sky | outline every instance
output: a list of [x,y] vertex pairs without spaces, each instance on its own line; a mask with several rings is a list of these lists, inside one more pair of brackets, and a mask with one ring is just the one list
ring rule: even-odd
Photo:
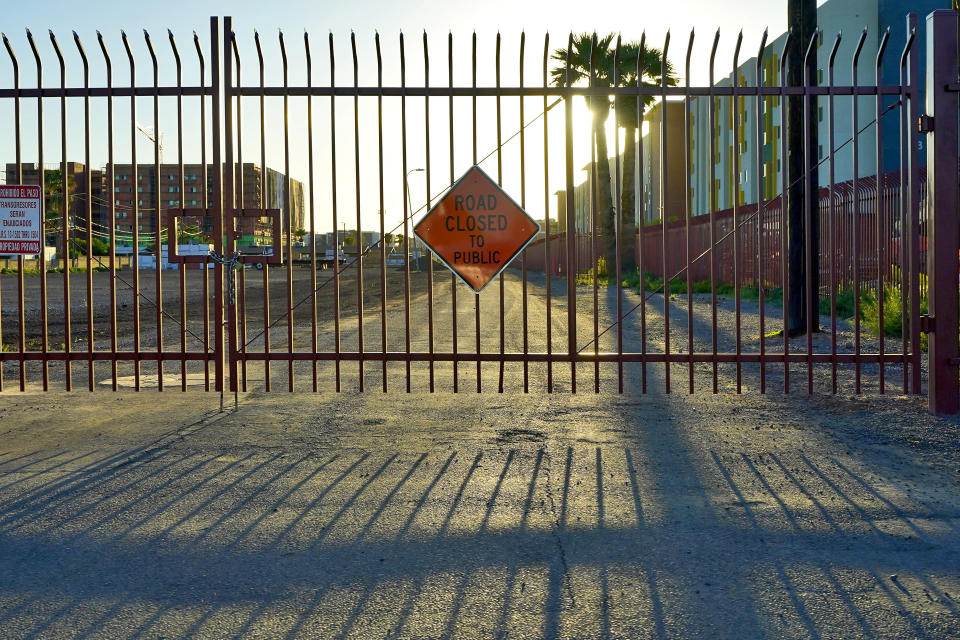
[[[152,83],[152,69],[142,30],[149,31],[159,59],[160,84],[172,84],[174,65],[166,29],[173,31],[182,57],[185,84],[196,84],[200,76],[191,34],[197,30],[209,66],[209,15],[232,16],[240,53],[243,84],[259,84],[253,30],[258,30],[262,39],[267,86],[283,84],[278,29],[284,33],[289,63],[288,78],[291,86],[306,85],[304,33],[309,33],[314,85],[330,85],[329,37],[333,35],[336,84],[354,84],[350,35],[355,33],[360,86],[375,86],[378,79],[374,35],[380,33],[384,86],[400,85],[400,33],[404,33],[407,86],[422,86],[424,79],[424,32],[429,46],[430,86],[447,86],[448,34],[453,36],[454,85],[471,85],[471,36],[477,34],[477,84],[485,88],[495,84],[495,52],[497,33],[501,39],[501,86],[517,86],[520,81],[520,37],[525,33],[524,85],[542,85],[544,38],[549,33],[549,50],[565,45],[570,32],[620,33],[624,40],[638,40],[644,30],[649,43],[662,48],[668,27],[673,38],[668,56],[680,70],[691,28],[696,34],[691,63],[691,85],[706,85],[709,50],[716,29],[721,31],[716,77],[731,73],[736,35],[742,29],[744,40],[741,62],[755,54],[765,27],[772,38],[785,30],[787,0],[674,0],[670,2],[613,1],[602,4],[566,1],[546,3],[491,0],[482,3],[444,0],[321,2],[216,2],[170,0],[160,3],[118,2],[85,3],[36,1],[7,3],[0,18],[0,29],[8,35],[21,67],[21,86],[36,86],[36,70],[23,28],[32,29],[44,61],[44,86],[59,86],[59,68],[46,29],[53,30],[65,54],[68,86],[82,86],[81,62],[70,31],[77,30],[91,63],[92,85],[103,86],[106,73],[95,35],[99,28],[108,44],[117,86],[130,83],[129,67],[119,33],[126,29],[136,61],[138,85]],[[317,232],[331,229],[335,205],[339,228],[355,229],[358,206],[363,229],[379,229],[379,135],[377,98],[360,98],[355,131],[353,97],[334,101],[335,126],[331,126],[331,98],[312,99],[313,185],[311,190],[306,98],[290,98],[286,142],[289,146],[291,176],[304,182]],[[404,185],[403,152],[406,148],[407,170],[427,167],[431,170],[409,174],[409,199],[415,211],[426,205],[428,194],[436,196],[473,163],[472,106],[470,98],[454,100],[453,165],[451,169],[448,100],[439,97],[429,100],[430,144],[426,144],[425,98],[407,98],[404,119],[399,97],[383,101],[384,208],[387,231],[403,220]],[[563,104],[548,112],[548,171],[544,172],[543,98],[523,99],[524,151],[522,164],[519,135],[480,164],[537,218],[556,214],[554,192],[564,187]],[[283,99],[272,98],[264,109],[267,166],[285,170]],[[478,159],[497,149],[496,99],[479,98],[476,144]],[[243,160],[260,162],[259,99],[249,97],[242,102]],[[578,99],[573,103],[575,182],[585,179],[581,167],[590,161],[588,112]],[[130,99],[114,100],[114,150],[116,162],[130,162]],[[162,98],[157,112],[166,162],[176,162],[178,149],[175,99]],[[91,165],[106,163],[106,99],[94,99],[91,108]],[[60,161],[59,99],[44,99],[45,164]],[[199,161],[199,98],[184,99],[184,162]],[[71,98],[67,104],[68,160],[83,161],[83,101]],[[36,99],[23,101],[21,130],[24,161],[36,161]],[[0,161],[13,161],[13,101],[0,99]],[[502,98],[500,140],[505,140],[521,129],[520,98]],[[135,120],[147,128],[153,125],[153,99],[139,98]],[[0,55],[0,88],[12,87],[12,68],[5,53]],[[153,144],[137,133],[138,161],[153,162]],[[624,141],[622,129],[616,140],[610,127],[610,153]]]

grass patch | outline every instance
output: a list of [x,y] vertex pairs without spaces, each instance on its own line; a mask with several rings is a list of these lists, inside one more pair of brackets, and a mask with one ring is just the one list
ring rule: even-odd
[[[87,273],[86,267],[69,267],[69,273],[74,274]],[[18,269],[14,268],[0,268],[0,274],[9,275],[18,273]],[[47,269],[47,274],[63,274],[63,269],[61,266]],[[96,266],[92,268],[92,272],[104,272],[109,271],[109,266]],[[35,269],[24,269],[24,275],[39,275],[41,270]]]
[[[854,304],[854,292],[852,287],[848,287],[839,290],[835,295],[836,312],[838,317],[847,318],[853,318],[855,313]],[[819,302],[819,311],[821,315],[830,315],[831,311],[831,301],[829,296],[821,298]],[[861,289],[860,294],[861,318],[863,320],[863,307],[868,302],[870,290],[865,289]]]

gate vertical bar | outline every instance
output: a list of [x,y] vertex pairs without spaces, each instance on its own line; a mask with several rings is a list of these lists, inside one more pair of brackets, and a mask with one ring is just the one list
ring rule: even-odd
[[921,394],[921,385],[920,304],[919,262],[920,258],[920,185],[918,144],[920,139],[917,125],[919,118],[919,95],[918,48],[915,36],[918,22],[917,14],[912,12],[907,15],[908,34],[910,41],[907,65],[909,88],[907,110],[907,136],[908,148],[910,237],[909,261],[911,368],[911,393],[917,395]]
[[958,251],[960,247],[960,228],[957,221],[960,204],[960,149],[958,143],[959,130],[957,115],[960,110],[960,93],[947,89],[950,83],[955,90],[960,78],[958,40],[958,11],[938,10],[927,16],[927,35],[926,114],[934,119],[934,130],[927,135],[927,196],[930,209],[928,236],[928,287],[929,312],[936,322],[935,331],[929,335],[929,363],[928,408],[936,414],[955,414],[960,412],[960,382],[957,375],[960,362],[960,338],[958,334]]
[[[401,158],[403,177],[402,189],[403,211],[404,284],[404,319],[405,331],[404,335],[405,371],[405,393],[411,393],[411,341],[410,290],[411,286],[410,275],[410,269],[409,220],[412,213],[409,208],[408,187],[406,113],[406,81],[404,36],[401,31],[399,38],[399,54],[401,85]],[[331,35],[331,86],[333,85],[332,58],[333,52]],[[336,216],[334,212],[334,229],[336,234]],[[331,97],[331,110],[333,110],[333,97]],[[336,183],[336,175],[334,170],[334,184]],[[333,126],[330,135],[334,135]]]
[[[71,356],[72,346],[71,305],[69,269],[70,241],[70,213],[69,208],[70,196],[67,149],[67,120],[66,77],[65,62],[54,34],[50,31],[49,36],[59,62],[61,85],[60,110],[61,140],[61,210],[60,214],[63,248],[63,277],[64,339],[63,346],[65,357],[65,390],[72,391],[72,360]],[[40,176],[44,170],[41,166]]]
[[[378,182],[379,204],[380,244],[381,251],[380,272],[381,333],[381,350],[383,357],[381,369],[382,377],[382,390],[385,394],[388,390],[387,377],[388,372],[387,361],[387,339],[386,266],[385,225],[383,169],[384,165],[383,142],[383,101],[382,84],[383,67],[379,33],[375,33],[375,45],[377,61],[377,82],[378,90],[377,101],[378,123],[378,156],[379,178]],[[452,86],[452,61],[451,63],[451,88]],[[452,112],[452,95],[451,97],[451,114]],[[452,124],[451,126],[451,141],[452,139]]]
[[830,294],[831,338],[831,391],[834,396],[837,392],[837,324],[836,295],[839,284],[836,277],[837,273],[837,223],[835,172],[836,174],[835,146],[835,60],[841,41],[842,35],[838,33],[829,56],[828,69],[828,80],[829,92],[827,97],[828,119],[829,188],[828,223],[829,235]]
[[[576,393],[576,304],[575,253],[576,249],[573,172],[573,112],[572,95],[568,94],[564,96],[565,129],[565,164],[566,214],[566,262],[568,334],[568,350],[571,366],[571,393]],[[569,33],[568,40],[565,75],[565,86],[569,88],[571,80],[571,70],[570,63],[573,46],[573,34]]]
[[[157,385],[158,392],[163,392],[163,308],[162,285],[162,219],[160,185],[161,170],[159,116],[159,80],[158,65],[154,49],[148,32],[144,30],[145,42],[152,61],[153,75],[153,129],[154,165],[154,231],[155,241],[154,245],[155,261],[154,279],[155,283],[155,310],[156,332],[157,373]],[[168,247],[170,241],[168,236]]]
[[[94,391],[94,327],[93,294],[92,211],[92,175],[90,157],[90,128],[89,63],[78,34],[73,32],[74,41],[83,62],[83,69],[84,87],[86,94],[84,98],[84,154],[86,189],[84,196],[84,217],[86,252],[86,303],[88,370],[88,391]],[[2,371],[0,371],[0,389],[2,389]]]
[[[351,44],[355,95],[354,96],[354,141],[356,226],[355,245],[357,253],[356,263],[357,269],[357,285],[358,343],[358,388],[359,392],[364,392],[364,306],[363,265],[363,256],[365,252],[362,246],[360,160],[359,76],[355,34],[351,32]],[[312,273],[316,275],[315,253],[312,265]],[[313,215],[311,211],[311,229],[314,229]],[[314,325],[313,334],[317,334],[317,329]],[[313,285],[315,291],[317,285]]]
[[[264,64],[261,45],[258,33],[254,31],[254,38],[258,56],[260,89],[259,101],[261,176],[261,183],[259,203],[261,211],[266,209],[267,180],[265,154],[265,102],[264,79]],[[263,280],[263,322],[264,330],[263,334],[264,344],[263,348],[265,356],[263,362],[264,391],[271,391],[270,357],[271,345],[271,328],[269,299],[269,287],[270,281],[269,271],[270,265],[268,261],[263,264],[262,276]],[[275,254],[282,251],[282,247],[274,246],[272,250]],[[314,253],[316,244],[314,240]]]
[[[495,100],[496,106],[497,173],[498,185],[502,188],[503,182],[502,159],[502,116],[500,86],[500,64],[501,36],[498,31],[496,38],[495,51],[495,83],[497,91]],[[505,293],[503,272],[498,276],[499,294],[499,340],[500,356],[498,382],[498,393],[503,393],[504,385],[504,376],[505,362],[504,358],[505,346],[505,308],[504,303]]]
[[[886,363],[883,359],[885,352],[884,301],[884,273],[886,266],[884,259],[884,229],[883,218],[886,212],[884,204],[886,200],[884,186],[882,182],[883,169],[882,154],[882,134],[881,117],[884,112],[882,96],[878,91],[875,102],[876,140],[875,154],[876,158],[876,198],[875,205],[877,278],[878,352],[882,358],[878,368],[878,382],[880,394],[885,394],[885,375]],[[880,84],[882,77],[882,64],[883,56],[889,41],[890,31],[889,26],[883,35],[879,45],[876,58],[875,75],[876,83]]]
[[[523,393],[529,393],[529,363],[528,359],[529,349],[528,322],[528,294],[527,271],[527,252],[524,248],[521,258],[523,338],[522,345],[524,355],[523,368]],[[520,173],[521,207],[526,211],[525,149],[525,115],[524,110],[525,96],[519,96],[520,143]],[[525,32],[522,31],[520,41],[519,70],[519,84],[522,89],[524,80]]]
[[[712,393],[718,394],[718,336],[717,293],[716,218],[718,205],[717,162],[718,142],[717,115],[717,99],[715,93],[714,71],[716,54],[720,37],[719,28],[715,35],[711,51],[709,67],[709,145],[709,163],[710,169],[709,202],[710,271],[711,293],[711,329],[712,351]],[[641,271],[641,282],[644,277]]]
[[[231,231],[236,231],[235,237],[241,237],[243,230],[240,217],[244,207],[244,168],[242,145],[242,97],[240,93],[242,68],[235,32],[231,31],[229,35],[231,48],[236,71],[236,79],[235,86],[237,91],[236,104],[236,163],[231,165],[231,174],[234,178],[234,196],[231,202],[237,208],[231,218]],[[236,300],[237,307],[236,311],[238,325],[237,356],[240,361],[240,390],[247,392],[247,334],[245,264],[240,262],[236,282],[238,293]]]
[[[206,158],[206,100],[205,95],[199,95],[200,127],[201,188],[202,198],[200,199],[204,213],[200,223],[203,229],[206,230],[206,224],[209,217],[209,201],[208,172]],[[210,362],[209,333],[210,314],[209,309],[209,256],[206,262],[202,263],[203,323],[203,345],[205,357],[203,363],[205,392],[210,390],[209,362]],[[203,87],[205,80],[205,63],[198,35],[194,30],[193,39],[199,62],[199,85]],[[112,319],[114,323],[112,328],[113,334],[112,349],[116,351],[115,310]],[[116,368],[114,359],[114,387],[116,387]],[[111,273],[111,286],[115,288],[113,281],[113,273]],[[112,294],[115,307],[115,292]]]
[[[425,253],[427,260],[428,325],[429,381],[429,393],[435,393],[435,371],[434,352],[435,348],[434,311],[434,278],[432,254],[428,249]],[[425,165],[424,163],[426,195],[425,209],[429,212],[431,205],[431,184],[430,180],[431,168],[430,141],[430,97],[425,95],[424,100]],[[424,87],[429,88],[429,54],[427,33],[424,29],[423,36],[424,76]],[[357,166],[358,188],[357,192],[358,256],[358,265],[360,260],[359,239],[360,235],[359,182],[359,160]],[[359,338],[360,342],[360,363],[362,369],[362,298],[358,297],[358,312],[361,318]],[[358,286],[362,293],[362,279]],[[360,390],[363,391],[362,380]],[[359,150],[356,157],[359,158]]]
[[[860,272],[861,258],[860,253],[863,249],[861,236],[860,209],[861,199],[859,185],[859,125],[858,96],[856,90],[858,83],[858,63],[868,32],[865,26],[858,41],[852,63],[851,72],[852,84],[855,90],[852,99],[852,118],[853,144],[852,157],[853,161],[852,172],[853,198],[852,202],[853,222],[853,282],[854,304],[854,338],[855,360],[855,392],[858,396],[861,392],[862,384],[861,332],[860,311]],[[878,78],[876,84],[880,84]]]
[[[667,56],[670,42],[670,30],[666,34],[661,57],[661,83],[662,95],[661,108],[659,157],[660,169],[660,182],[658,187],[660,191],[660,213],[662,253],[663,305],[664,327],[664,377],[665,391],[668,395],[671,391],[670,324],[670,280],[667,239],[668,213],[666,207],[667,188],[666,183],[666,177],[668,149],[667,95],[666,91],[668,80]],[[739,51],[739,40],[736,50]],[[736,63],[734,69],[736,74]]]
[[[44,391],[48,391],[49,383],[48,350],[47,279],[45,248],[39,259],[40,267],[40,302],[41,324],[41,359],[42,387]],[[38,183],[41,191],[40,206],[40,218],[44,248],[46,243],[46,189],[44,169],[43,132],[43,98],[38,94],[37,99],[37,144],[38,166]],[[42,89],[42,62],[32,34],[27,28],[26,35],[35,60],[37,72],[37,90]]]
[[[731,187],[732,220],[733,270],[735,321],[736,385],[736,393],[740,394],[742,390],[742,312],[741,287],[742,271],[740,266],[741,248],[739,240],[740,232],[739,212],[740,192],[740,158],[741,150],[739,109],[745,99],[734,94],[730,98],[731,120],[732,125],[731,132],[732,166],[733,179]],[[735,92],[739,85],[739,53],[741,48],[743,35],[741,30],[738,35],[733,58],[732,86]],[[667,333],[667,345],[669,354],[669,333]]]
[[[780,160],[775,153],[771,154],[774,176],[779,174],[781,183],[780,194],[780,220],[779,224],[780,242],[783,353],[784,363],[783,373],[784,377],[783,388],[784,394],[790,394],[790,357],[789,296],[790,286],[788,218],[789,205],[788,201],[792,192],[787,183],[787,159],[785,153],[787,146],[787,102],[786,89],[787,83],[786,66],[789,48],[793,35],[792,31],[788,31],[781,53],[779,68],[779,96],[775,99],[779,108],[780,118]],[[778,161],[780,166],[775,166]]]
[[[2,37],[4,45],[9,55],[13,68],[13,79],[14,89],[16,93],[14,99],[14,127],[15,149],[16,177],[17,184],[23,184],[23,170],[21,150],[21,124],[20,99],[19,65],[8,39],[4,33]],[[18,325],[19,372],[20,391],[25,391],[26,382],[24,354],[26,350],[25,337],[24,267],[24,257],[20,254],[17,261],[17,273],[18,307],[17,311]],[[44,245],[43,232],[41,228],[41,245]],[[41,266],[43,259],[41,250]]]
[[[223,26],[223,109],[224,119],[223,123],[224,157],[226,168],[226,178],[223,184],[225,192],[220,200],[222,213],[221,217],[223,226],[221,232],[225,242],[223,257],[232,257],[236,249],[235,224],[235,177],[233,125],[233,58],[232,54],[233,24],[232,17],[225,16]],[[234,392],[238,391],[237,315],[235,304],[230,304],[227,309],[229,373],[230,381],[229,391]],[[236,284],[228,275],[229,296],[231,300],[235,300],[235,290]]]
[[757,205],[757,226],[755,254],[757,261],[756,281],[758,292],[760,392],[766,394],[765,295],[765,284],[764,279],[766,271],[767,255],[764,251],[765,245],[765,215],[763,157],[764,138],[762,130],[763,126],[764,106],[770,104],[761,97],[760,89],[763,84],[763,63],[768,33],[765,29],[756,59],[755,78],[758,91],[755,107],[755,136],[754,147],[756,158],[755,174]]
[[[608,160],[605,156],[602,160],[598,157],[599,136],[594,133],[594,139],[591,145],[591,169],[588,181],[590,186],[589,227],[585,232],[589,238],[590,272],[592,276],[593,309],[592,313],[593,323],[594,366],[595,370],[595,392],[599,392],[599,362],[596,356],[599,352],[598,345],[599,328],[598,305],[598,276],[596,246],[596,240],[598,236],[598,203],[599,193],[598,162],[603,161],[609,167]],[[593,33],[591,44],[589,62],[589,86],[593,89],[596,85],[596,79],[595,57],[598,49],[597,34]],[[570,277],[576,278],[578,274],[571,270]],[[588,100],[600,100],[600,97],[592,97]],[[604,210],[603,215],[607,216],[608,212]]]
[[[453,38],[451,30],[448,34],[447,42],[448,46],[448,85],[450,92],[448,100],[448,112],[449,164],[449,181],[452,185],[455,181],[454,168],[455,164],[454,157],[454,141],[453,76]],[[459,393],[458,366],[458,333],[457,300],[457,275],[451,271],[451,311],[452,345],[453,360],[452,364],[453,386],[453,393]]]
[[[311,251],[311,273],[310,277],[311,295],[311,347],[314,354],[318,352],[318,309],[317,302],[316,227],[314,219],[314,163],[312,113],[313,95],[308,95],[307,100],[307,159],[308,191],[310,198],[309,213],[310,217]],[[308,32],[304,31],[304,39],[307,87],[309,92],[312,88],[312,59]],[[312,388],[314,392],[318,392],[318,363],[315,356],[311,359],[312,375]],[[340,267],[338,259],[339,254],[338,247],[334,247],[334,261],[335,273],[339,273]]]
[[[214,219],[214,249],[222,256],[224,251],[223,240],[223,216],[221,122],[222,107],[220,31],[220,19],[214,16],[210,18],[211,36],[211,72],[212,104],[211,109],[213,180],[213,198],[208,203]],[[215,264],[214,271],[214,333],[215,391],[224,391],[224,301],[223,265]]]
[[[551,260],[551,253],[549,195],[549,150],[548,99],[546,93],[543,97],[543,111],[544,181],[544,207],[545,225],[544,260],[546,277],[545,281],[546,295],[546,317],[547,393],[553,393],[552,322],[552,287],[551,276],[554,270]],[[542,70],[543,70],[543,85],[545,89],[548,85],[549,34],[545,34]],[[558,224],[561,213],[558,208]]]
[[[283,114],[284,172],[284,203],[286,207],[282,232],[284,239],[284,249],[286,264],[287,338],[288,392],[294,392],[294,321],[292,255],[292,234],[294,230],[292,219],[293,215],[290,170],[289,119],[289,72],[284,38],[282,31],[277,34],[282,56],[283,88]],[[335,346],[339,356],[339,310],[335,303]],[[334,271],[335,302],[339,302],[339,282],[337,278],[339,271],[339,265]],[[340,391],[340,362],[339,357],[336,360],[336,391]],[[335,157],[335,139],[331,139],[331,155]],[[333,196],[334,221],[336,221],[336,200]],[[331,59],[331,81],[333,78],[333,63]],[[331,128],[333,125],[333,111],[331,111]],[[333,170],[335,174],[335,164]]]
[[[183,158],[183,114],[182,103],[183,99],[182,78],[182,64],[172,31],[168,30],[168,37],[176,64],[177,94],[176,98],[177,132],[178,198],[180,207],[184,208],[186,204]],[[187,362],[185,354],[187,349],[186,342],[187,313],[186,304],[186,266],[181,264],[178,268],[180,300],[180,350],[183,355],[181,359],[181,392],[187,392]],[[178,238],[174,237],[173,242],[179,242]]]
[[692,253],[691,244],[692,192],[690,185],[692,155],[691,126],[690,66],[695,36],[695,31],[691,28],[685,60],[685,84],[686,94],[684,98],[684,212],[685,261],[687,304],[687,342],[688,364],[688,390],[690,394],[694,394],[694,354],[695,350],[694,333],[694,306],[693,302],[691,258]]
[[[481,323],[480,294],[476,292],[474,297],[475,325],[475,346],[477,358],[476,365],[476,384],[477,394],[482,392],[482,367],[480,355],[481,351]],[[472,97],[472,153],[473,165],[478,165],[477,142],[477,97],[474,93]],[[476,93],[477,83],[477,37],[475,31],[472,36],[472,59],[472,88]]]

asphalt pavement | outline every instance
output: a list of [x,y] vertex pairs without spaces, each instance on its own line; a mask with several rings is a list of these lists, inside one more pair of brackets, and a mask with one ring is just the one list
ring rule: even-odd
[[546,394],[542,367],[531,367],[531,393],[523,394],[520,365],[509,365],[505,393],[498,394],[498,364],[484,365],[484,393],[474,393],[475,364],[461,364],[461,393],[451,393],[448,367],[435,370],[438,392],[430,394],[426,364],[413,363],[411,394],[404,393],[404,365],[391,365],[389,393],[380,392],[377,364],[369,363],[367,392],[358,393],[354,378],[335,394],[329,364],[320,369],[320,392],[266,393],[254,384],[236,399],[200,391],[109,390],[0,393],[0,638],[956,638],[960,630],[960,421],[930,417],[920,398],[892,395],[802,395],[709,393],[709,385],[699,385],[696,394],[664,393],[662,373],[651,365],[646,396],[636,367],[627,370],[623,395],[616,392],[615,367],[604,367],[601,393],[593,394],[593,366],[583,367],[578,394],[569,393],[569,367],[556,366],[556,393]]

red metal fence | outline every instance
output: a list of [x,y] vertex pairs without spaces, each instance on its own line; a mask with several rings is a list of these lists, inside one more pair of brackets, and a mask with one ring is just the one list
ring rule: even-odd
[[[865,36],[858,42],[851,85],[833,82],[838,36],[821,87],[814,80],[816,38],[801,46],[807,78],[801,86],[786,86],[784,70],[792,38],[783,45],[779,86],[750,86],[738,76],[739,38],[729,85],[714,82],[716,38],[708,86],[690,86],[691,33],[682,87],[666,81],[670,36],[662,45],[660,85],[645,85],[639,57],[630,82],[623,82],[620,42],[605,51],[571,37],[557,49],[566,62],[551,70],[551,40],[543,38],[542,73],[532,84],[524,79],[524,35],[520,39],[518,84],[501,83],[501,39],[497,35],[492,86],[478,86],[477,35],[469,62],[455,59],[453,34],[446,39],[446,84],[431,84],[429,39],[422,39],[422,84],[412,84],[403,35],[389,47],[375,37],[377,84],[360,83],[357,39],[351,34],[350,82],[338,82],[334,35],[327,38],[329,83],[315,84],[309,34],[294,54],[281,33],[274,44],[235,32],[232,18],[211,19],[208,55],[195,35],[196,62],[186,65],[170,33],[175,84],[160,84],[161,63],[147,33],[152,83],[137,83],[135,54],[125,33],[122,38],[130,73],[129,85],[115,86],[106,41],[98,37],[106,86],[91,86],[91,66],[79,37],[69,64],[54,35],[50,37],[60,73],[60,86],[44,87],[39,44],[28,36],[39,80],[35,88],[22,87],[15,48],[4,39],[14,73],[12,87],[0,87],[0,102],[13,105],[14,174],[6,182],[24,184],[22,142],[29,135],[42,176],[45,165],[45,101],[58,100],[60,196],[83,203],[77,214],[65,206],[56,229],[63,273],[27,275],[21,258],[16,274],[0,277],[0,389],[13,377],[26,390],[38,365],[42,387],[49,388],[52,362],[66,389],[72,388],[76,363],[85,368],[88,389],[104,381],[116,390],[127,373],[138,390],[148,374],[161,391],[172,364],[176,388],[187,390],[192,377],[215,389],[294,388],[304,379],[312,390],[397,386],[482,390],[489,377],[501,392],[507,387],[578,390],[578,377],[594,390],[661,387],[668,393],[679,375],[686,389],[795,390],[791,376],[804,375],[808,394],[817,388],[885,391],[887,370],[901,379],[903,392],[923,392],[921,331],[932,332],[932,317],[920,317],[921,278],[928,234],[932,274],[955,263],[958,241],[938,229],[957,202],[942,179],[927,219],[916,123],[920,116],[916,15],[910,15],[903,51],[885,53],[888,37],[881,37],[875,68],[885,56],[900,55],[900,83],[859,84],[856,69]],[[781,194],[758,191],[756,204],[719,212],[713,195],[709,214],[675,224],[647,226],[636,236],[620,210],[622,188],[619,164],[614,168],[611,212],[601,212],[596,191],[585,219],[575,211],[575,147],[606,154],[598,139],[574,139],[573,114],[577,99],[608,100],[615,111],[680,97],[688,126],[693,98],[709,99],[711,158],[721,128],[716,105],[755,104],[752,116],[731,107],[732,126],[760,131],[764,100],[800,101],[807,116],[826,103],[832,153],[836,96],[876,106],[876,119],[899,119],[900,171],[884,175],[879,193],[870,177],[828,186],[818,212],[805,212],[806,238],[820,220],[821,244],[802,248],[805,264],[819,264],[820,293],[830,297],[827,337],[815,333],[819,314],[809,313],[804,339],[789,340],[787,300],[767,302],[770,287],[789,288]],[[468,166],[486,163],[502,184],[509,142],[517,144],[519,184],[512,196],[523,206],[542,196],[545,240],[530,246],[497,285],[476,296],[427,260],[415,260],[411,225]],[[128,229],[134,248],[147,240],[156,265],[163,263],[162,245],[192,220],[214,245],[210,257],[168,256],[182,267],[194,260],[206,268],[167,274],[157,268],[117,268],[118,223],[130,213],[134,222]],[[867,336],[858,313],[848,326],[835,307],[841,288],[879,292],[891,281],[900,284],[903,327],[899,337]],[[317,234],[349,224],[362,236],[364,195],[378,193],[379,238],[345,264],[318,253]],[[624,262],[634,242],[639,270],[686,280],[685,294],[667,296],[641,279],[636,292],[623,289]],[[84,115],[83,188],[68,180],[68,105]],[[105,228],[95,221],[91,141],[105,141]],[[928,94],[948,105],[956,98],[956,71],[932,59]],[[122,211],[112,193],[135,183],[142,167],[152,167],[155,182],[148,198]],[[565,209],[551,212],[550,149],[563,149]],[[295,251],[296,171],[302,171],[310,248]],[[175,165],[161,162],[160,109],[176,116]],[[941,334],[930,374],[956,378],[955,348]],[[278,201],[267,199],[267,141],[282,147],[283,177],[273,181]],[[241,254],[238,240],[246,228],[269,229],[272,250]],[[138,116],[153,117],[153,152],[146,162],[137,159]],[[129,182],[115,159],[114,122],[122,116],[128,138]],[[67,255],[71,246],[105,270],[71,277]],[[758,144],[755,158],[733,155],[732,193],[740,189],[740,162],[759,170],[764,149]],[[927,26],[941,44],[958,14],[946,10]],[[403,220],[392,229],[385,216],[391,190],[401,193]],[[408,191],[408,177],[422,169],[428,197],[415,205]],[[263,56],[267,43],[281,54],[282,83],[271,77]],[[659,155],[666,165],[669,109],[660,109]],[[822,160],[805,148],[803,175],[787,188],[808,180]],[[933,307],[956,306],[956,295],[941,282]],[[67,67],[81,62],[83,86],[67,86]],[[563,136],[550,129],[552,107],[563,105]],[[573,69],[576,47],[588,47],[589,68]],[[542,119],[542,148],[531,148],[529,130]],[[99,233],[109,241],[109,254],[95,257],[92,246]],[[261,183],[250,185],[249,159],[260,159]],[[384,84],[384,67],[398,64],[399,84]],[[530,163],[542,164],[542,185],[527,181]],[[35,110],[36,127],[28,132],[22,125],[22,109]],[[709,280],[709,297],[694,298],[692,283]],[[421,117],[417,134],[408,136],[408,109]],[[611,58],[613,78],[597,73],[602,56]],[[472,84],[453,82],[459,67],[470,68]],[[290,61],[295,55],[306,74],[291,81]],[[718,287],[729,282],[735,291],[729,303],[718,296]],[[854,115],[852,155],[857,176],[858,126]],[[742,289],[759,284],[758,301],[744,301]],[[566,230],[588,221],[579,234],[556,234],[560,217]],[[596,265],[605,253],[609,284],[602,283]],[[478,127],[478,103],[496,126]],[[164,201],[159,189],[165,172],[168,191],[181,197]],[[299,141],[300,164],[291,161],[291,138]],[[55,187],[38,177],[46,203]],[[757,56],[757,79],[766,48],[766,34]],[[784,149],[787,126],[783,107],[779,122]],[[338,172],[337,165],[353,167],[351,181]],[[620,162],[620,137],[614,136],[612,153]],[[399,246],[388,248],[387,234],[399,234]],[[395,249],[403,255],[402,266],[390,266]],[[414,147],[425,166],[411,166]],[[808,292],[807,306],[818,307],[818,296]],[[199,141],[187,158],[184,141]],[[691,150],[689,125],[681,149]],[[283,105],[269,118],[266,104]],[[360,144],[373,131],[376,145]],[[105,380],[96,363],[111,367]],[[323,130],[322,154],[314,143]]]
[[[822,189],[819,206],[820,229],[831,229],[831,196],[834,202],[833,227],[835,252],[831,253],[829,234],[821,234],[818,256],[821,295],[829,295],[831,281],[843,290],[853,285],[855,268],[860,282],[875,284],[878,280],[877,265],[883,265],[883,280],[899,287],[902,282],[902,265],[906,263],[901,233],[902,228],[901,183],[906,177],[898,171],[884,174],[878,194],[875,175],[860,178],[856,197],[850,181],[836,184],[832,197],[828,189]],[[780,197],[761,203],[762,213],[743,222],[737,230],[738,244],[744,256],[756,256],[755,260],[738,260],[741,285],[757,287],[759,274],[764,273],[764,288],[783,287],[782,236],[785,218]],[[712,247],[709,215],[694,216],[690,221],[691,279],[695,281],[710,280],[710,255],[712,251],[717,257],[715,278],[722,284],[734,284],[733,209],[728,209],[715,214],[715,236],[721,239]],[[646,224],[639,233],[643,238],[636,251],[638,262],[643,251],[645,269],[656,278],[664,278],[663,265],[667,266],[668,276],[686,278],[685,259],[687,232],[684,221],[667,224],[665,261],[661,224]],[[921,168],[921,178],[919,271],[926,273],[926,191],[925,168]],[[853,251],[853,235],[858,234],[858,252]],[[749,204],[743,208],[757,207]]]

